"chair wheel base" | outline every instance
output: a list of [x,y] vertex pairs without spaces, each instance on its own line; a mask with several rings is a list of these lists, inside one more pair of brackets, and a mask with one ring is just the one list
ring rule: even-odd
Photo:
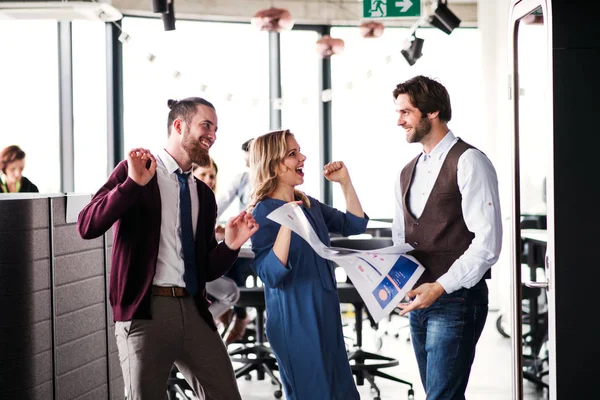
[[278,399],[281,398],[282,398],[283,394],[281,390],[278,390],[274,392],[274,397]]

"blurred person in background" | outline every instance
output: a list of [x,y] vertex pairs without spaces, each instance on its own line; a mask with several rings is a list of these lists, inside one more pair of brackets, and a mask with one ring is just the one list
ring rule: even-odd
[[238,212],[245,210],[249,203],[250,191],[248,165],[248,155],[249,149],[252,139],[250,139],[242,144],[241,148],[244,154],[245,166],[245,170],[237,174],[229,183],[225,190],[217,198],[217,220],[221,216],[234,201],[237,197],[239,201],[239,208]]
[[[245,164],[245,169],[239,173],[229,182],[227,186],[217,197],[217,219],[219,219],[223,214],[232,204],[238,198],[239,208],[235,213],[245,210],[249,203],[251,187],[250,187],[248,167],[249,149],[253,139],[249,139],[242,144],[241,148],[243,152]],[[233,326],[226,339],[227,344],[234,342],[240,339],[244,336],[249,319],[246,308],[237,306],[234,309],[235,318]],[[234,263],[231,269],[227,272],[226,276],[231,278],[237,283],[238,287],[245,287],[248,276],[252,274],[250,266],[251,259],[239,257]]]
[[[225,332],[233,320],[233,307],[239,299],[240,293],[238,286],[234,280],[224,276],[211,282],[207,282],[206,287],[207,292],[211,297],[212,304],[210,305],[209,310],[215,319],[219,319],[224,327]],[[193,163],[193,175],[199,180],[205,183],[211,190],[216,191],[218,167],[213,158],[210,158],[210,164],[203,166]],[[218,241],[222,241],[224,237],[224,227],[218,224],[215,229],[215,236]]]
[[18,145],[12,145],[3,149],[0,155],[0,168],[1,172],[0,177],[0,186],[2,193],[10,193],[39,192],[38,187],[22,174],[25,167],[25,153]]

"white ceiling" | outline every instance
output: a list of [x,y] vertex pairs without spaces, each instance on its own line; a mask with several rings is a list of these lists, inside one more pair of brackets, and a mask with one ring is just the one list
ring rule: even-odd
[[[257,11],[271,7],[285,8],[289,10],[296,23],[311,24],[357,25],[363,20],[362,15],[363,4],[362,0],[173,0],[176,17],[207,20],[249,21]],[[477,0],[448,0],[448,7],[462,21],[461,26],[476,26],[477,18]],[[149,16],[153,14],[151,8],[152,0],[110,0],[111,4],[124,14]],[[416,22],[417,18],[389,19],[380,19],[386,26],[411,26]],[[437,4],[437,0],[420,0],[423,5],[423,14],[431,13]]]

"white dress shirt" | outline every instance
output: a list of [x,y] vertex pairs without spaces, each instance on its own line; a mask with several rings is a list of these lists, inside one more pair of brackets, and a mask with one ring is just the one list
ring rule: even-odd
[[180,218],[180,198],[179,194],[180,186],[176,171],[190,173],[188,178],[191,200],[193,233],[195,238],[199,209],[199,202],[195,179],[190,171],[182,171],[177,163],[167,151],[163,149],[156,155],[157,165],[156,171],[161,199],[161,228],[157,264],[153,284],[159,286],[169,286],[186,287],[183,278],[185,267],[180,233],[181,229]]
[[[502,242],[502,225],[500,209],[497,177],[493,165],[485,155],[476,149],[468,149],[459,158],[457,168],[457,180],[462,199],[462,212],[467,227],[475,236],[467,251],[455,261],[448,271],[437,280],[448,294],[463,287],[468,289],[478,283],[486,272],[498,259]],[[446,135],[429,154],[422,154],[417,162],[408,198],[408,206],[416,218],[420,218],[448,152],[458,140],[450,130]],[[400,175],[397,176],[395,187],[396,208],[392,229],[394,245],[405,243],[404,216]]]

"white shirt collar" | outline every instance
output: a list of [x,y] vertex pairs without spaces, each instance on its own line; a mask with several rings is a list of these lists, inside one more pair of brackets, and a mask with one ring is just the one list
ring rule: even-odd
[[430,158],[434,158],[441,159],[448,149],[449,149],[456,139],[452,132],[449,130],[442,140],[435,146],[429,154],[425,154],[423,151],[423,159],[424,161]]
[[166,169],[169,174],[179,171],[185,173],[191,173],[193,168],[191,168],[187,171],[183,171],[175,160],[165,149],[161,149],[158,154],[159,157]]

